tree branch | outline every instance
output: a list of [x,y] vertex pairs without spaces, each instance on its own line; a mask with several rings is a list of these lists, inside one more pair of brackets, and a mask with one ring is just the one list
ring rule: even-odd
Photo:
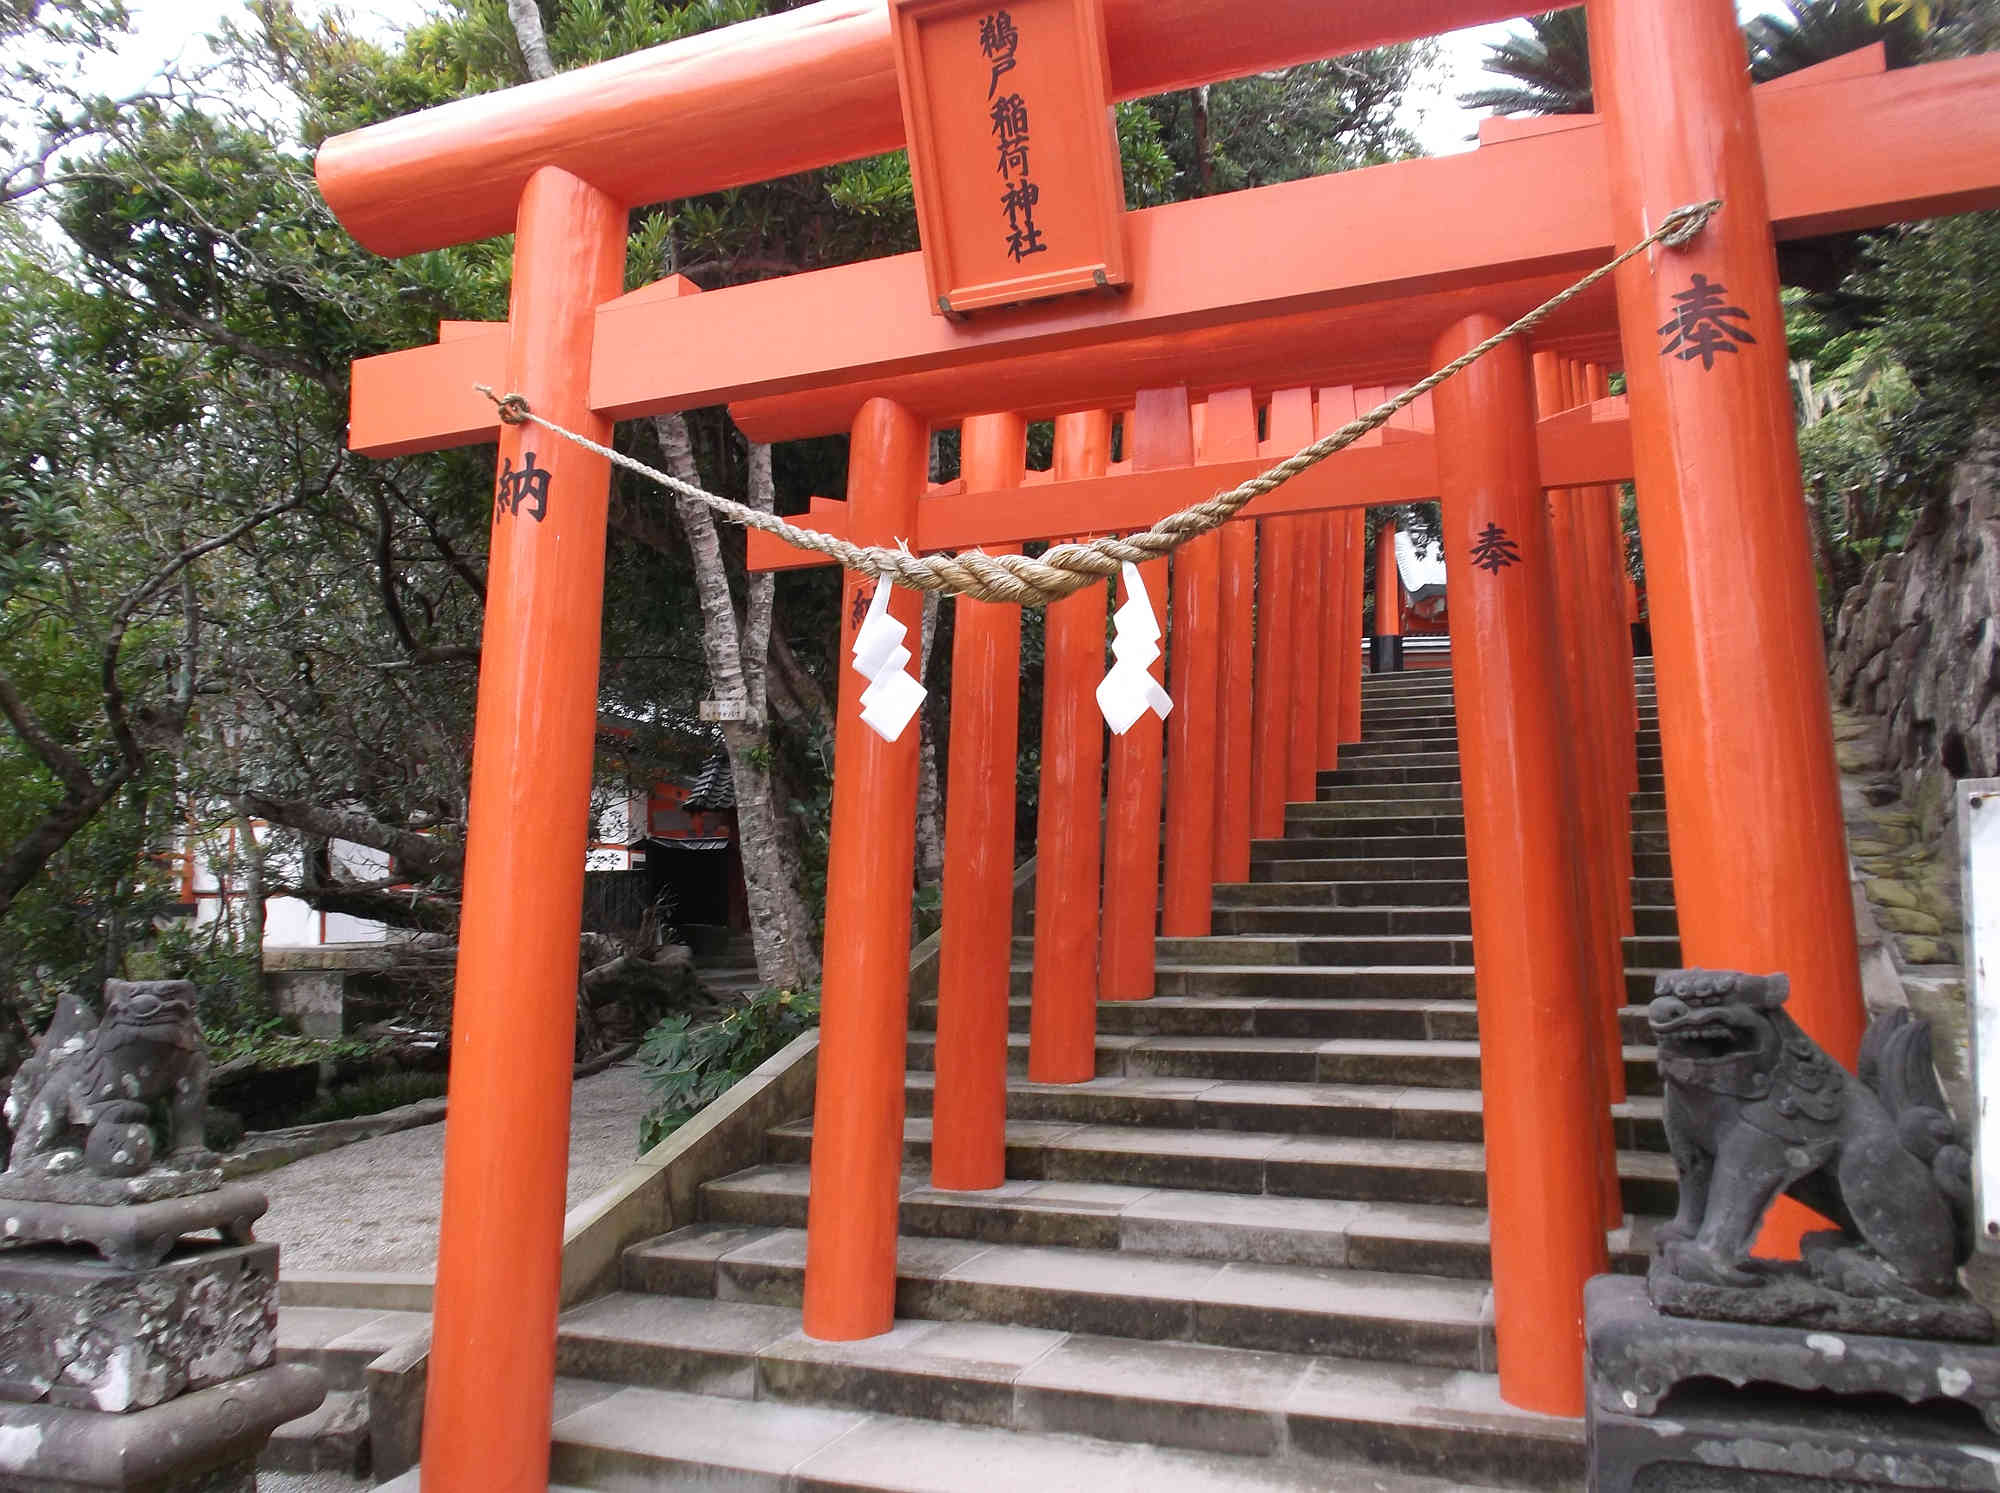
[[82,799],[97,791],[95,780],[79,760],[51,736],[4,673],[0,673],[0,709],[23,741],[62,782],[69,798]]
[[462,876],[463,852],[461,845],[386,824],[365,813],[321,805],[251,789],[243,792],[244,803],[258,816],[317,838],[343,840],[392,855],[409,879]]

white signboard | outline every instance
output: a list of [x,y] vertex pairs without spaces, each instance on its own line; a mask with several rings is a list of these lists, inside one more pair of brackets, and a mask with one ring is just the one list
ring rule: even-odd
[[1971,1017],[1976,1116],[1974,1131],[1974,1176],[1978,1247],[2000,1254],[2000,779],[1966,780],[1959,785],[1958,826],[1964,857],[1962,888],[1965,934],[1964,955]]
[[740,701],[703,700],[700,704],[700,718],[705,722],[737,722],[747,719],[747,705]]

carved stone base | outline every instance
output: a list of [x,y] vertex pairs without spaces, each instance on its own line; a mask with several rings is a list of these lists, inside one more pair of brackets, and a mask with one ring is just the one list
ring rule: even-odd
[[[1758,1286],[1734,1287],[1689,1280],[1673,1272],[1664,1255],[1656,1255],[1648,1271],[1647,1291],[1654,1303],[1670,1316],[1715,1322],[1797,1327],[1805,1330],[1984,1343],[1994,1340],[1994,1322],[1989,1312],[1968,1297],[1899,1299],[1887,1297],[1859,1297],[1821,1285],[1804,1263],[1751,1259],[1746,1266],[1764,1278]],[[1807,1237],[1809,1255],[1814,1236]]]
[[2000,1347],[1693,1319],[1664,1315],[1647,1299],[1645,1285],[1630,1277],[1600,1276],[1586,1288],[1591,1488],[1598,1493],[1696,1493],[1847,1493],[1866,1488],[2000,1492]]
[[214,1245],[184,1250],[160,1265],[136,1272],[123,1271],[75,1250],[51,1247],[0,1254],[0,1400],[78,1407],[116,1413],[140,1409],[268,1367],[275,1359],[278,1249],[274,1244]]
[[126,1177],[106,1177],[83,1171],[72,1171],[55,1174],[10,1171],[0,1172],[0,1206],[10,1199],[84,1205],[113,1206],[155,1202],[214,1192],[222,1185],[223,1173],[208,1153],[204,1153],[205,1163],[186,1165],[166,1163],[137,1175]]
[[192,1195],[121,1205],[30,1200],[0,1197],[0,1241],[22,1245],[44,1244],[89,1245],[120,1270],[141,1270],[160,1263],[183,1234],[217,1228],[230,1243],[250,1243],[253,1224],[269,1207],[265,1193],[253,1186],[232,1183]]
[[275,1428],[316,1408],[326,1395],[320,1371],[304,1364],[277,1364],[240,1378],[185,1394],[154,1407],[122,1415],[50,1405],[0,1404],[0,1489],[19,1493],[253,1493],[257,1455]]

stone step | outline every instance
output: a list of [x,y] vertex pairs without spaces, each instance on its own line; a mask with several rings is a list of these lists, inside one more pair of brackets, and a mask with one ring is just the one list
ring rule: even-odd
[[[1378,790],[1430,785],[1448,784],[1456,793],[1460,775],[1456,760],[1447,763],[1413,765],[1399,760],[1393,765],[1344,767],[1318,773],[1316,777],[1316,797],[1323,797],[1329,788],[1365,787],[1377,790],[1368,797],[1395,796]],[[1637,790],[1644,793],[1664,793],[1664,777],[1658,765],[1641,762]]]
[[[1101,1250],[905,1237],[898,1245],[896,1308],[899,1317],[1072,1331],[1118,1338],[1206,1343],[1221,1346],[1488,1370],[1493,1367],[1490,1286],[1483,1281],[1395,1272],[1187,1260]],[[627,1249],[622,1265],[628,1291],[796,1306],[802,1297],[806,1244],[805,1230],[696,1224]]]
[[[1458,1089],[1476,1093],[1479,1087],[1479,1052],[1477,1039],[1241,1036],[1219,1035],[1179,1036],[1102,1032],[1096,1038],[1096,1072],[1099,1077],[1148,1076],[1197,1080],[1232,1079],[1258,1083],[1329,1084]],[[1626,1082],[1630,1093],[1656,1094],[1661,1090],[1653,1047],[1633,1043],[1625,1048]],[[919,1073],[935,1071],[936,1043],[933,1032],[911,1031],[906,1038],[906,1064]],[[1008,1072],[1026,1073],[1030,1046],[1026,1032],[1008,1033]]]
[[1353,826],[1343,825],[1337,833],[1288,831],[1282,838],[1253,839],[1251,849],[1252,865],[1268,861],[1337,856],[1368,859],[1461,858],[1466,855],[1466,842],[1462,826],[1455,831],[1437,834],[1367,833],[1368,820]]
[[[899,1195],[899,1229],[905,1236],[1087,1248],[1175,1258],[1327,1268],[1353,1268],[1481,1280],[1491,1278],[1488,1217],[1480,1208],[1271,1196],[1249,1197],[1118,1184],[1015,1181],[977,1192],[933,1189],[925,1168],[905,1171]],[[712,1223],[803,1229],[807,1214],[809,1167],[770,1162],[703,1185],[702,1218]],[[1659,1218],[1635,1217],[1608,1236],[1614,1268],[1629,1275],[1645,1272]]]
[[365,1477],[370,1465],[369,1408],[365,1389],[330,1390],[318,1408],[275,1429],[256,1460],[259,1471],[300,1473],[337,1472],[353,1478]]
[[375,1358],[428,1329],[429,1316],[426,1312],[284,1305],[278,1311],[276,1345],[280,1361],[309,1363],[321,1369],[330,1391],[358,1390],[365,1386],[365,1369]]
[[[1448,766],[1453,764],[1429,759],[1459,756],[1461,741],[1453,734],[1431,733],[1420,737],[1369,739],[1342,745],[1335,767],[1319,769],[1319,781],[1346,780],[1348,774],[1362,770],[1403,765],[1418,766]],[[1640,742],[1634,764],[1639,770],[1656,774],[1664,770],[1658,744]]]
[[[1218,903],[1211,914],[1214,933],[1221,936],[1287,934],[1307,937],[1470,934],[1470,907],[1436,907],[1228,906]],[[1677,939],[1677,916],[1673,906],[1633,908],[1634,921],[1640,937]],[[1627,960],[1632,963],[1649,963],[1645,960]]]
[[[1467,874],[1465,855],[1404,855],[1356,856],[1340,839],[1321,840],[1286,840],[1267,843],[1282,849],[1283,854],[1259,859],[1253,846],[1251,881],[1298,881],[1322,879],[1333,881],[1464,882]],[[1634,878],[1671,879],[1671,860],[1667,853],[1641,850],[1633,853]]]
[[[1270,863],[1283,869],[1255,876],[1251,883],[1219,883],[1213,888],[1211,908],[1275,906],[1430,907],[1469,905],[1469,882],[1463,875],[1449,879],[1415,880],[1378,879],[1341,881],[1325,872],[1331,860]],[[1674,885],[1669,875],[1641,875],[1630,880],[1630,896],[1635,906],[1671,907],[1675,902]]]
[[[1255,1458],[1066,1434],[1068,1422],[1118,1424],[1120,1415],[1175,1422],[1182,1440],[1206,1423],[1220,1439],[1248,1436],[1257,1411],[1233,1402],[1271,1391],[1277,1375],[1183,1375],[1187,1365],[1158,1352],[1099,1362],[1081,1348],[1046,1368],[1047,1384],[1007,1384],[1005,1399],[1027,1426],[1049,1421],[1052,1431],[960,1424],[863,1408],[833,1409],[775,1399],[737,1399],[651,1388],[559,1380],[557,1395],[579,1405],[554,1425],[550,1476],[603,1489],[714,1487],[767,1493],[965,1493],[1042,1493],[1074,1487],[1113,1493],[1301,1493],[1332,1488],[1424,1493],[1476,1488],[1455,1470],[1490,1465],[1538,1487],[1580,1487],[1583,1458],[1578,1423],[1532,1416],[1504,1405],[1487,1376],[1440,1373],[1437,1390],[1416,1376],[1382,1409],[1348,1404],[1360,1374],[1302,1365],[1278,1412],[1266,1404],[1260,1415],[1274,1450]],[[860,1345],[812,1344],[782,1358],[772,1345],[772,1373],[812,1399],[834,1382],[865,1403],[870,1388],[914,1395],[1005,1373],[980,1355],[999,1351],[998,1340],[962,1327],[897,1361],[913,1323]],[[1441,1478],[1350,1460],[1395,1454],[1401,1443],[1418,1465],[1440,1464]],[[1426,1415],[1424,1402],[1428,1394],[1457,1395],[1458,1407]],[[1142,1397],[1153,1386],[1175,1398],[1161,1404]]]
[[[1285,837],[1253,839],[1251,850],[1252,864],[1303,859],[1348,858],[1399,860],[1406,858],[1461,859],[1468,853],[1463,826],[1452,832],[1433,834],[1411,833],[1366,833],[1371,821],[1357,821],[1331,832],[1323,825],[1288,826]],[[1658,831],[1635,827],[1632,838],[1635,856],[1658,858],[1645,864],[1664,873],[1669,841],[1663,825]]]
[[1322,780],[1317,783],[1315,802],[1325,804],[1349,802],[1409,802],[1417,800],[1449,800],[1455,803],[1460,799],[1460,786],[1455,775],[1430,782],[1381,784],[1338,784],[1330,786]]
[[1212,909],[1212,927],[1216,936],[1258,935],[1359,936],[1470,934],[1470,910],[1468,906],[1414,907],[1382,906],[1352,907],[1310,906],[1232,906],[1219,903]]
[[1273,878],[1244,883],[1217,883],[1212,890],[1213,908],[1320,906],[1420,908],[1469,906],[1467,884],[1463,879],[1428,882],[1377,880],[1344,882],[1316,879],[1282,882]]
[[[1381,759],[1393,760],[1406,754],[1457,754],[1460,740],[1455,729],[1434,727],[1391,728],[1375,733],[1364,731],[1360,740],[1341,744],[1338,753],[1340,766],[1372,764]],[[1638,730],[1633,735],[1633,744],[1640,761],[1659,760],[1661,742],[1657,730]]]
[[[1365,760],[1357,763],[1354,770],[1394,767],[1402,767],[1411,769],[1447,767],[1455,769],[1459,766],[1459,754],[1455,746],[1439,750],[1412,753],[1406,746],[1393,747],[1385,752],[1362,753],[1358,744],[1349,744],[1341,747],[1342,766],[1332,771],[1339,773],[1347,773],[1346,758],[1351,754],[1357,754]],[[1323,771],[1320,775],[1323,780],[1331,774]],[[1382,758],[1380,762],[1370,760],[1377,757]]]
[[[1456,724],[1455,701],[1449,695],[1439,698],[1422,698],[1365,705],[1362,722],[1364,733],[1378,726],[1417,722],[1448,726]],[[1641,704],[1637,717],[1642,728],[1657,728],[1658,720],[1657,705],[1649,700]]]
[[[1474,962],[1470,930],[1459,934],[1359,936],[1314,939],[1295,936],[1217,935],[1195,938],[1159,938],[1156,958],[1175,964],[1265,964],[1284,967],[1312,967],[1366,965],[1470,965]],[[1678,938],[1635,937],[1624,940],[1627,964],[1650,969],[1672,969],[1680,964]],[[1025,951],[1017,940],[1017,952],[1032,954],[1031,939]]]
[[[1463,815],[1462,795],[1455,780],[1448,783],[1366,785],[1333,787],[1319,786],[1316,799],[1305,803],[1287,803],[1287,815],[1332,818],[1404,813],[1420,815]],[[1665,796],[1663,791],[1631,794],[1633,812],[1665,813]]]
[[[1007,1115],[1022,1121],[1126,1125],[1165,1129],[1206,1129],[1417,1140],[1481,1141],[1483,1137],[1480,1095],[1473,1089],[1168,1077],[1145,1074],[1107,1076],[1079,1084],[1040,1086],[1017,1074],[1009,1081]],[[1656,1094],[1635,1094],[1613,1107],[1616,1142],[1627,1150],[1659,1152],[1666,1148],[1662,1099]],[[915,1070],[906,1076],[906,1108],[910,1115],[931,1115],[935,1094],[934,1074]]]
[[[1353,812],[1363,806],[1356,804],[1291,804],[1285,810],[1285,834],[1287,838],[1415,836],[1454,836],[1462,840],[1465,828],[1462,800],[1369,804],[1367,812]],[[1633,810],[1630,820],[1635,833],[1659,836],[1659,843],[1646,848],[1665,850],[1666,813],[1662,810]],[[1274,840],[1262,839],[1256,843],[1273,844]]]
[[[1484,1149],[1476,1143],[1413,1141],[1371,1137],[1320,1136],[1214,1130],[1163,1130],[1140,1127],[1023,1121],[1007,1125],[1007,1174],[1025,1180],[1122,1183],[1201,1191],[1485,1207]],[[1666,1215],[1677,1207],[1675,1172],[1670,1156],[1629,1150],[1619,1153],[1622,1199],[1627,1212]],[[805,1163],[810,1157],[811,1121],[802,1121],[770,1131],[767,1160]],[[905,1120],[905,1161],[928,1164],[931,1129],[927,1118]]]
[[[1435,965],[1289,968],[1263,965],[1175,964],[1162,961],[1155,964],[1155,996],[1187,995],[1430,1000],[1444,998],[1468,999],[1474,995],[1473,968]],[[1024,999],[1032,994],[1032,972],[1022,963],[1012,970],[1010,996]],[[1654,972],[1646,971],[1644,986],[1649,993]]]
[[[1477,1004],[1471,999],[1397,1000],[1282,998],[1227,996],[1156,996],[1145,1000],[1100,1000],[1096,1007],[1096,1031],[1107,1036],[1176,1036],[1316,1038],[1362,1037],[1383,1039],[1477,1041]],[[1626,1042],[1644,1046],[1649,1036],[1645,1005],[1623,1007],[1619,1015]],[[912,1006],[912,1031],[935,1034],[938,1003],[934,998]],[[1009,1001],[1009,1030],[1017,1033],[1030,1031],[1032,1002],[1025,997]]]

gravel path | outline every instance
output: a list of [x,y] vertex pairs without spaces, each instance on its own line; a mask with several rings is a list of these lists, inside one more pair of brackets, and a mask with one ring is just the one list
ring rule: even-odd
[[[258,1238],[280,1244],[283,1271],[371,1271],[430,1272],[434,1267],[440,1206],[445,1122],[361,1142],[301,1160],[250,1180],[266,1189],[272,1207],[257,1226]],[[573,1093],[567,1206],[572,1206],[610,1182],[636,1158],[639,1119],[647,1106],[639,1065],[629,1060],[576,1083]]]

